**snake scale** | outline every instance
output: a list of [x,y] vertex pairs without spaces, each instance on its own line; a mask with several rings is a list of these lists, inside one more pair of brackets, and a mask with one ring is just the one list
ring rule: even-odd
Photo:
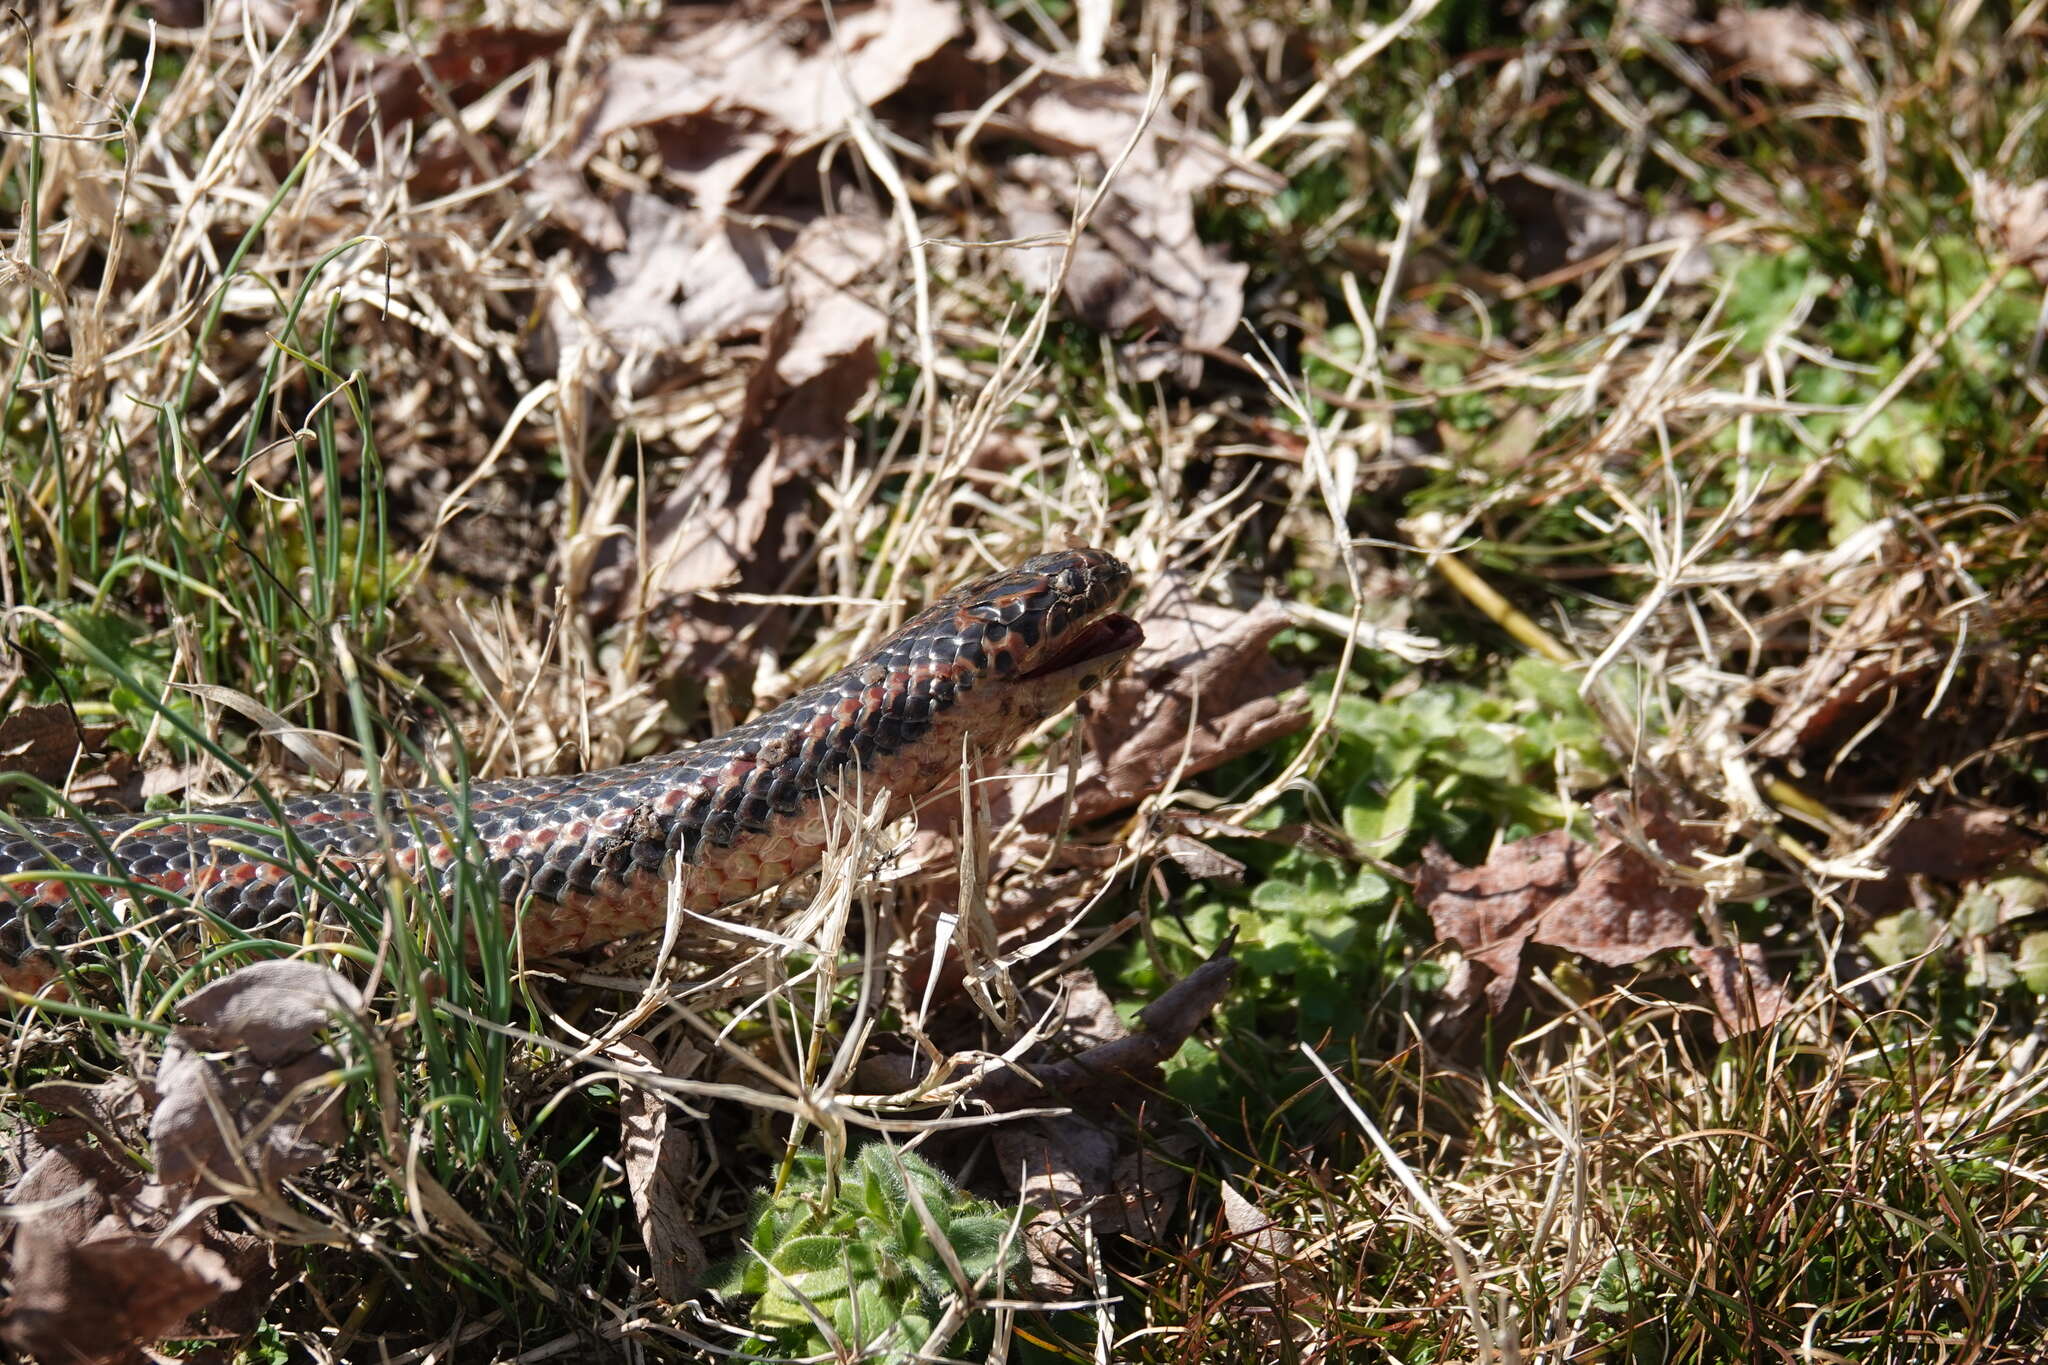
[[[1082,548],[1040,555],[1011,570],[970,581],[937,601],[848,667],[728,733],[673,752],[597,772],[473,783],[463,805],[526,954],[578,952],[663,925],[675,875],[685,909],[711,911],[788,880],[817,864],[829,839],[835,798],[854,789],[890,791],[893,815],[958,778],[963,755],[1000,758],[1031,728],[1065,708],[1121,665],[1144,638],[1137,624],[1112,610],[1130,582],[1130,570],[1107,552]],[[210,918],[251,934],[304,911],[305,887],[317,876],[453,878],[461,816],[451,792],[430,788],[385,792],[381,812],[366,792],[314,795],[283,802],[288,841],[268,805],[246,804],[186,813],[112,817],[92,823],[0,816],[0,981],[17,990],[36,990],[57,979],[105,935],[144,932],[171,937]]]

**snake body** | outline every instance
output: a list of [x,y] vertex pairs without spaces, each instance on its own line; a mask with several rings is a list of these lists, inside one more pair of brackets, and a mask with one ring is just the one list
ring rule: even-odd
[[1077,548],[1038,556],[1015,569],[974,580],[947,594],[848,667],[728,733],[675,752],[596,772],[473,783],[458,810],[455,794],[430,787],[383,794],[335,793],[284,802],[288,839],[266,804],[82,823],[0,816],[0,980],[20,991],[48,984],[99,935],[144,932],[168,936],[212,918],[247,933],[307,911],[308,885],[332,876],[453,879],[465,812],[526,954],[576,952],[663,925],[676,877],[685,909],[709,911],[783,882],[817,864],[845,796],[888,789],[894,814],[957,778],[963,758],[999,756],[1118,667],[1143,638],[1136,624],[1110,610],[1129,584],[1129,569],[1104,551]]

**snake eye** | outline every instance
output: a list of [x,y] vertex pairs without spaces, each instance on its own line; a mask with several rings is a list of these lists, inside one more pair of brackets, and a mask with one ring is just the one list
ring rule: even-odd
[[1084,590],[1081,575],[1071,567],[1061,570],[1054,578],[1053,583],[1056,589],[1061,593],[1068,596],[1077,596]]

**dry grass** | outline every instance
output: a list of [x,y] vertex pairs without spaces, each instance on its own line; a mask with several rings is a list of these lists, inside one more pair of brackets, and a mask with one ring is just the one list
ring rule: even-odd
[[[1243,974],[1212,1025],[1123,1113],[1089,1119],[1162,1211],[1089,1232],[1058,1311],[1005,1299],[999,1349],[1030,1359],[2031,1360],[2042,1338],[2048,938],[2035,938],[2043,783],[2043,429],[2038,16],[1967,6],[1807,18],[1747,48],[1742,10],[1673,19],[1679,5],[1415,6],[1377,27],[1331,7],[997,6],[1001,58],[967,58],[973,32],[824,134],[792,133],[744,182],[735,213],[791,276],[835,268],[791,244],[812,219],[856,222],[879,243],[843,290],[879,310],[872,371],[827,346],[811,374],[779,374],[796,316],[675,333],[678,297],[631,294],[694,245],[624,207],[687,204],[695,170],[651,125],[624,123],[577,150],[620,58],[704,41],[705,14],[515,4],[488,14],[229,5],[211,28],[151,26],[147,10],[54,6],[0,36],[0,207],[14,223],[0,280],[8,422],[0,455],[8,708],[62,701],[103,734],[69,789],[169,802],[598,767],[702,737],[851,658],[937,587],[1057,543],[1092,542],[1216,605],[1283,604],[1276,655],[1311,678],[1302,734],[1173,783],[1074,838],[1065,913],[966,954],[1022,953],[930,1018],[921,908],[958,891],[956,867],[888,831],[855,828],[802,903],[764,907],[722,951],[662,961],[647,945],[564,969],[437,959],[436,906],[364,897],[357,960],[384,953],[358,1051],[331,1084],[358,1122],[335,1158],[238,1213],[279,1250],[274,1304],[203,1323],[237,1359],[687,1358],[732,1347],[744,1307],[664,1298],[623,1161],[634,1094],[666,1096],[686,1214],[718,1257],[797,1149],[884,1131],[981,1192],[1007,1198],[993,1138],[876,1080],[875,1059],[1016,1046],[1061,967],[1085,958],[1118,1004],[1143,1004],[1234,937]],[[1693,959],[1666,952],[1622,969],[1536,950],[1505,1011],[1487,1013],[1399,875],[1434,840],[1464,862],[1582,815],[1606,787],[1656,795],[1707,850],[1670,878],[1703,893],[1702,941],[1748,946],[1790,1003],[1774,1025],[1728,1037]],[[1244,163],[1206,177],[1192,221],[1248,270],[1244,327],[1219,344],[1168,299],[1116,328],[1072,300],[1135,289],[1099,258],[1065,252],[1066,301],[1018,283],[1007,194],[1146,247],[1175,202],[1158,194],[1146,145],[1116,141],[1064,185],[1022,162],[1032,68],[1042,84],[1101,64],[1155,123],[1205,131]],[[142,1070],[190,980],[130,939],[111,946],[99,989],[7,1025],[12,1088]],[[1059,870],[1021,828],[982,829],[997,904]],[[752,309],[725,260],[679,272],[681,294]],[[1246,863],[1244,886],[1182,870],[1188,836]],[[607,262],[589,211],[613,204],[629,250]],[[1052,769],[1081,733],[1055,726],[1023,761]],[[829,53],[821,16],[765,30]],[[224,944],[205,975],[278,951]]]

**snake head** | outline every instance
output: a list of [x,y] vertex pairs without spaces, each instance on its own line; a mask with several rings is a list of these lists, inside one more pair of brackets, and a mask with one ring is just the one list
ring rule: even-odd
[[979,655],[985,676],[1031,683],[1053,709],[1062,707],[1115,671],[1144,640],[1142,629],[1127,616],[1112,610],[1130,585],[1131,570],[1118,559],[1099,549],[1077,548],[1035,556],[1016,569],[967,584],[951,597],[963,656]]

